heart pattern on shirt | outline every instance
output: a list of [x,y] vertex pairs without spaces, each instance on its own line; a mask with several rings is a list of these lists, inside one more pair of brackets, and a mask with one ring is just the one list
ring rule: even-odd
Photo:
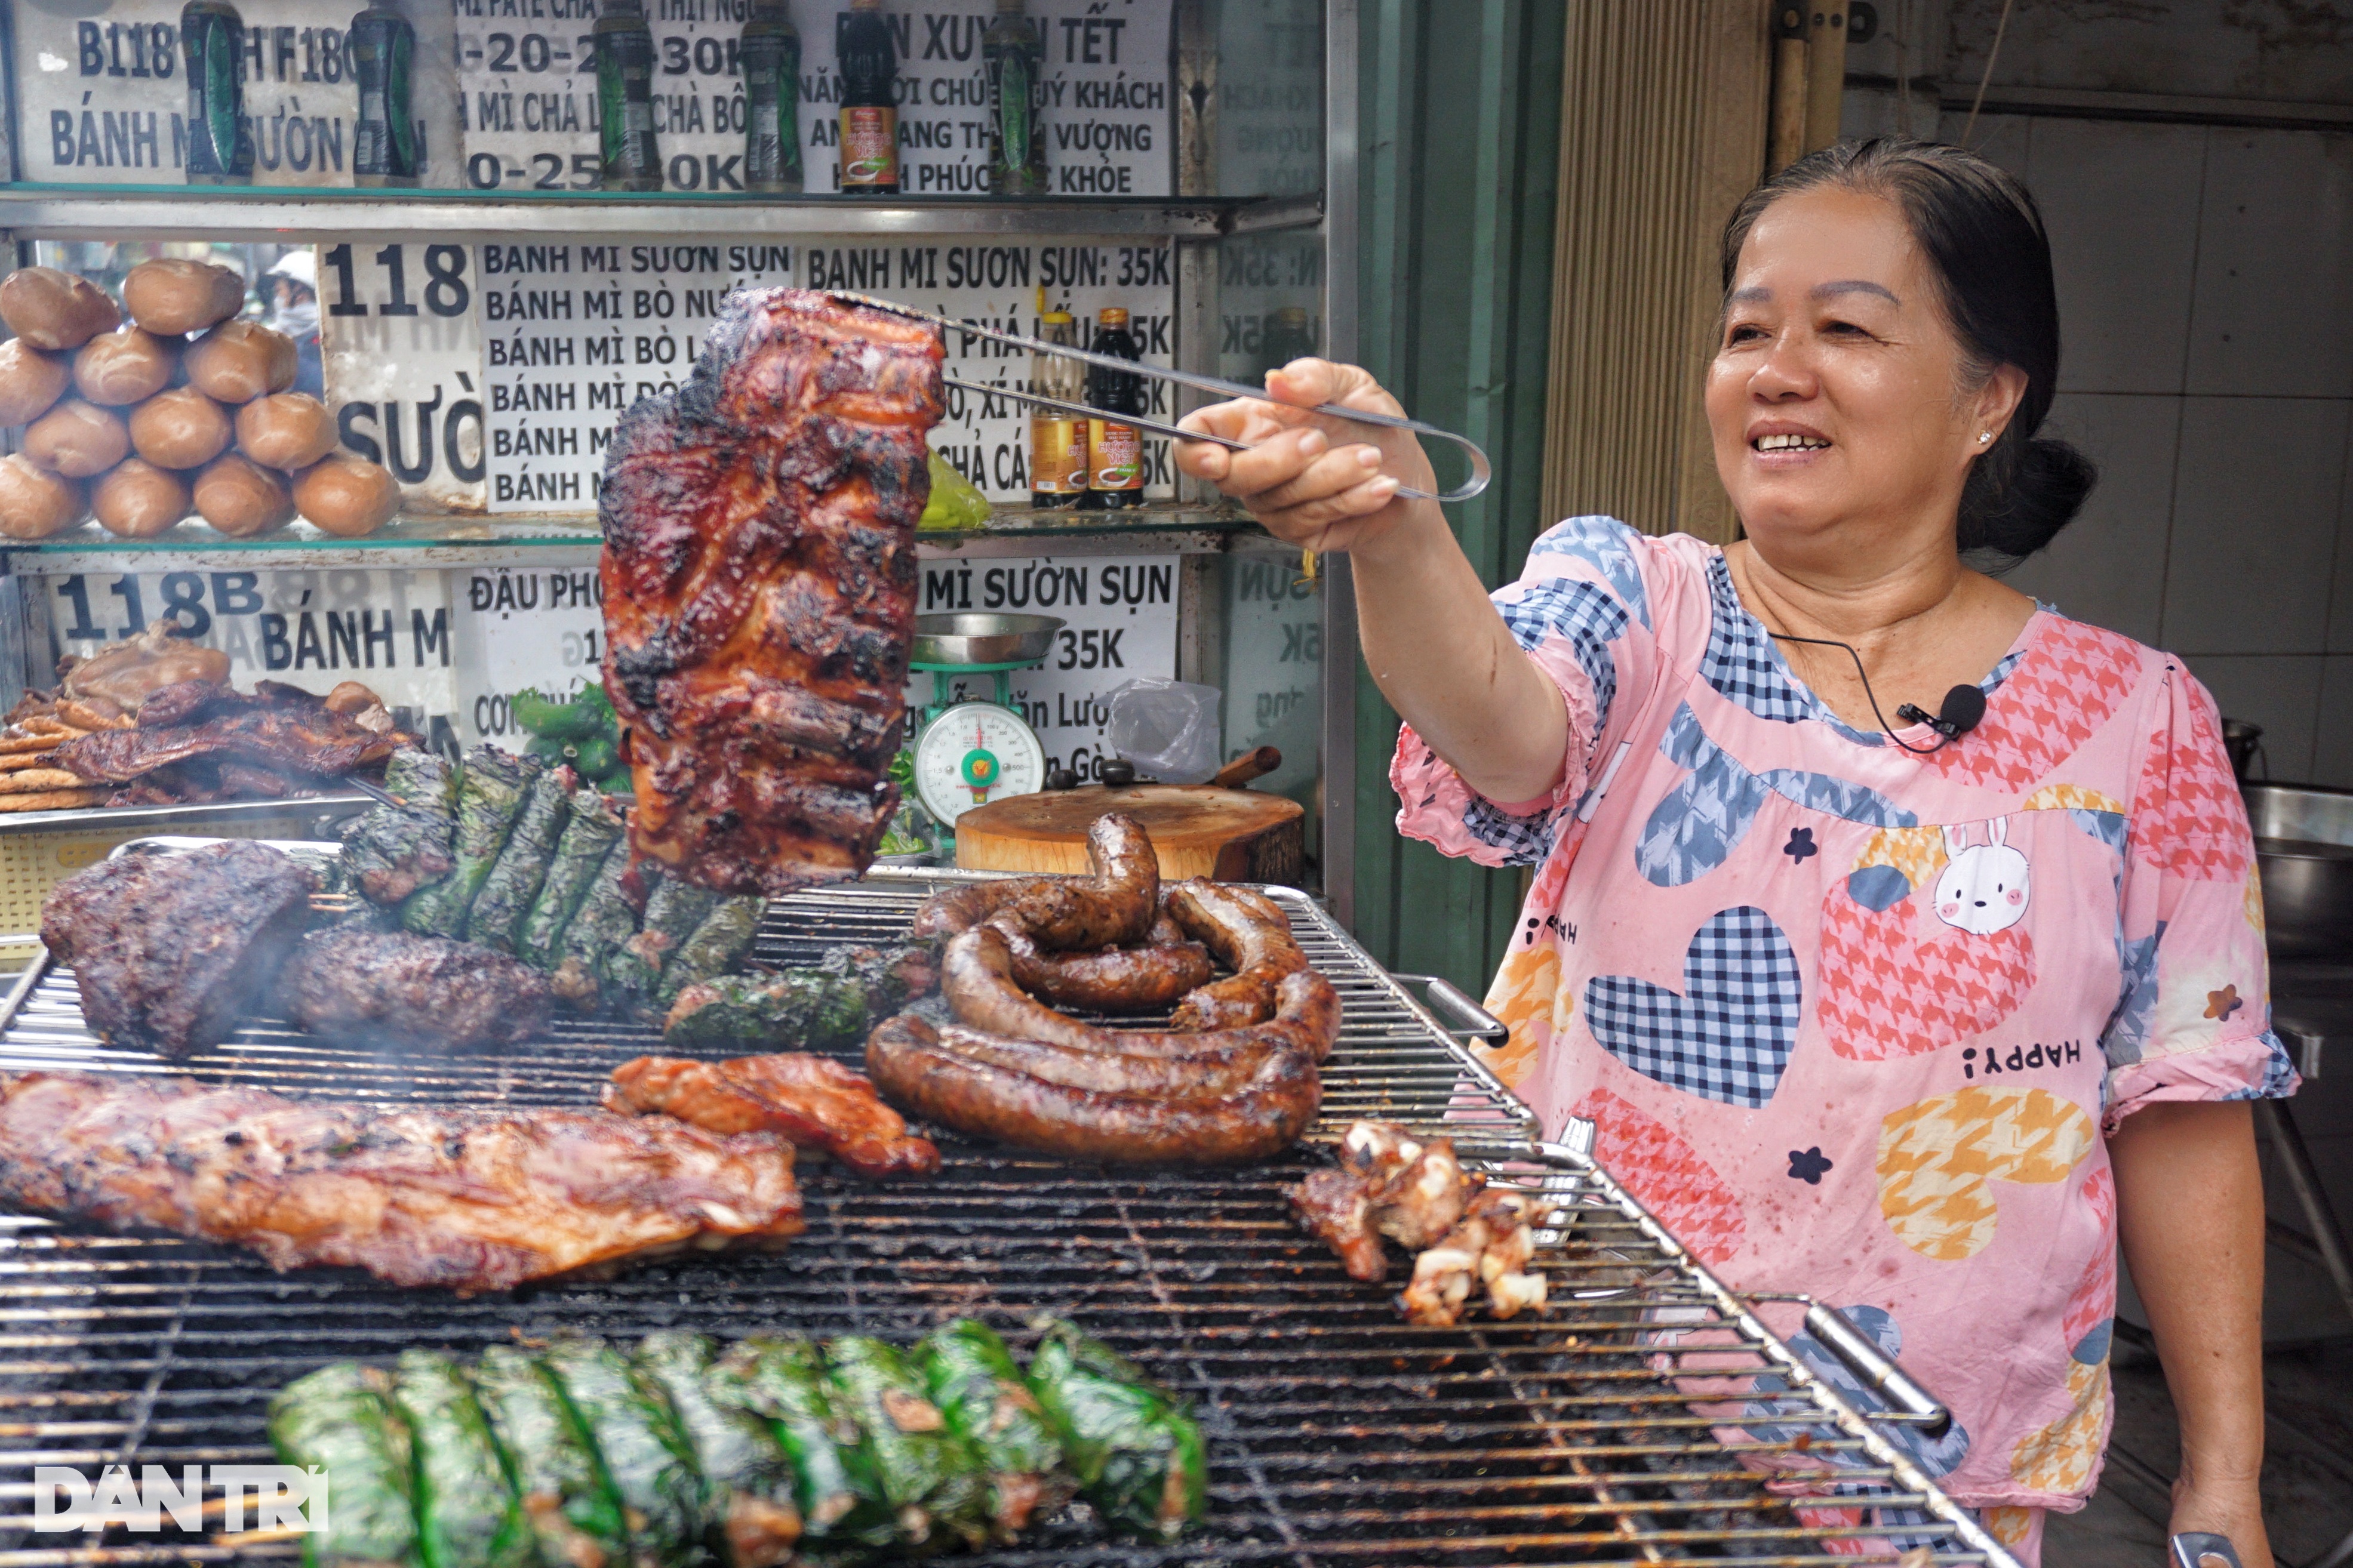
[[1801,1017],[1802,978],[1788,940],[1762,908],[1741,906],[1719,911],[1701,926],[1687,948],[1683,967],[1684,986],[1680,994],[1633,975],[1596,975],[1586,984],[1587,1023],[1597,1041],[1616,1058],[1648,1079],[1719,1102],[1757,1110],[1771,1100],[1793,1050]]

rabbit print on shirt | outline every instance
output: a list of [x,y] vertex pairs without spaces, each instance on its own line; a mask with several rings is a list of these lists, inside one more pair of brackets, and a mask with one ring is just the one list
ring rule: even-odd
[[1988,824],[1989,842],[1969,845],[1968,826],[1947,826],[1942,830],[1949,860],[1936,879],[1934,910],[1944,923],[1971,934],[1985,936],[2006,931],[2023,919],[2030,893],[2030,865],[2023,852],[2009,846],[2007,820],[1997,817]]

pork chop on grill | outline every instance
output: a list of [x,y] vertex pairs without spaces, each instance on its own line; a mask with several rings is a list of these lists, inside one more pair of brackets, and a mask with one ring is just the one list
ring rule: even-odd
[[600,495],[608,694],[622,723],[636,790],[631,846],[674,875],[729,893],[781,893],[862,874],[898,802],[886,768],[900,744],[917,582],[914,527],[929,494],[927,433],[944,413],[941,337],[934,328],[808,290],[738,290],[725,303],[690,379],[677,393],[635,404],[616,428]]
[[42,939],[55,961],[73,970],[87,1023],[107,1043],[181,1057],[227,1039],[240,1016],[256,1011],[308,921],[307,900],[316,886],[312,874],[276,850],[250,842],[231,841],[207,846],[185,855],[140,855],[110,859],[58,882],[43,906]]
[[616,1068],[602,1099],[609,1109],[628,1113],[659,1112],[722,1134],[759,1130],[776,1132],[798,1148],[818,1150],[871,1179],[934,1174],[940,1167],[940,1152],[929,1141],[908,1134],[903,1118],[881,1101],[871,1079],[830,1058],[787,1052],[710,1063],[662,1057],[640,1057]]
[[433,1108],[395,1110],[289,1100],[257,1089],[85,1074],[0,1075],[0,1201],[124,1227],[144,1226],[251,1247],[279,1270],[313,1265],[353,1265],[399,1286],[434,1286],[470,1294],[583,1271],[603,1272],[675,1251],[777,1247],[804,1229],[790,1145],[765,1132],[720,1137],[668,1118],[630,1118],[595,1109],[543,1108],[502,1112]]
[[286,1020],[316,1035],[354,1045],[419,1049],[494,1047],[519,1043],[545,1034],[554,998],[546,976],[512,958],[478,945],[411,933],[346,927],[316,932],[301,942],[283,967],[276,992]]

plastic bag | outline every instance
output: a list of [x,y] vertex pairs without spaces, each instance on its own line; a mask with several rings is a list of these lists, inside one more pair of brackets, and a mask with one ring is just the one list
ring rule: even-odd
[[932,492],[917,524],[918,531],[974,530],[987,527],[991,518],[991,506],[984,493],[934,451],[927,457]]
[[1201,784],[1215,776],[1220,765],[1219,689],[1208,686],[1158,679],[1138,679],[1124,683],[1110,694],[1107,738],[1115,753],[1134,764],[1139,773],[1171,784]]

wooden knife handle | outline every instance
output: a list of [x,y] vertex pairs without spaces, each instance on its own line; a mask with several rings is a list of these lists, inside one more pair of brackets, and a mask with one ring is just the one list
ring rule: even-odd
[[1271,773],[1281,766],[1282,758],[1280,749],[1271,745],[1261,745],[1228,764],[1217,773],[1211,782],[1215,787],[1243,788],[1253,779]]

